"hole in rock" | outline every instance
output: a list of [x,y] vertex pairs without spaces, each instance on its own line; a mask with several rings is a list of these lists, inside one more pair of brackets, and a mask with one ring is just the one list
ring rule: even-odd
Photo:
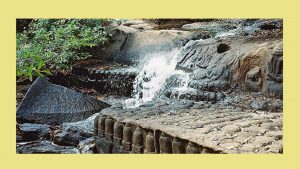
[[217,52],[219,53],[223,53],[229,50],[230,50],[230,46],[229,46],[226,44],[220,44],[217,48]]
[[272,24],[263,24],[265,25],[261,25],[260,28],[261,29],[265,30],[269,30],[278,29],[278,27],[276,25]]

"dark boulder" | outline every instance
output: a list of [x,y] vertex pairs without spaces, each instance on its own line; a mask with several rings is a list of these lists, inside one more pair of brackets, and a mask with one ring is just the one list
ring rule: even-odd
[[47,78],[37,78],[28,91],[25,97],[21,103],[17,111],[17,120],[35,122],[33,123],[54,124],[66,122],[73,122],[82,120],[87,118],[93,114],[100,111],[104,108],[109,107],[109,105],[96,99],[89,96],[68,88],[50,83]]
[[78,128],[74,127],[71,127],[67,129],[57,133],[54,137],[54,143],[59,145],[66,146],[77,146],[80,142],[81,141],[93,136],[93,134],[89,133],[86,132]]

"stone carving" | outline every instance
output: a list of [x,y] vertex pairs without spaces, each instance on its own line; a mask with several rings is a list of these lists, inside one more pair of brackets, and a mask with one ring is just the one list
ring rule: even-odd
[[268,77],[272,80],[276,82],[282,82],[283,80],[283,53],[282,49],[280,49],[274,52],[270,62],[268,64],[268,71],[269,69]]
[[249,90],[256,92],[259,92],[261,89],[262,82],[261,75],[261,71],[260,66],[259,68],[258,66],[250,70],[246,73],[245,83],[245,87]]
[[100,116],[98,120],[98,136],[100,137],[104,137],[105,127],[105,117],[104,116]]
[[98,120],[100,115],[97,115],[94,120],[94,130],[93,134],[94,136],[98,136]]
[[112,119],[110,118],[106,118],[105,123],[105,138],[108,140],[113,141],[113,133],[114,123]]
[[[98,132],[95,136],[95,142],[96,150],[100,153],[143,153],[147,154],[154,153],[160,153],[164,154],[169,153],[180,154],[185,153],[189,154],[194,153],[221,153],[211,149],[203,147],[194,143],[190,142],[186,144],[189,141],[176,137],[172,138],[164,132],[148,130],[143,128],[139,126],[135,127],[130,123],[126,123],[124,127],[123,122],[121,122],[116,120],[110,116],[100,115],[96,117],[94,125],[94,129],[97,128]],[[147,131],[147,134],[142,134]]]
[[168,153],[172,153],[172,147],[171,142],[168,137],[163,131],[160,136],[159,141],[160,153],[164,154]]
[[61,82],[57,80],[58,77],[51,78],[56,82],[56,84],[64,83],[68,83],[68,86],[84,87],[88,87],[93,89],[102,94],[109,94],[126,96],[130,96],[132,91],[133,91],[133,83],[138,72],[137,73],[134,69],[129,71],[125,69],[104,70],[100,70],[96,68],[89,68],[81,67],[77,66],[72,69],[72,74],[68,77],[64,77],[61,79],[68,79],[68,81],[66,82]]
[[280,46],[280,47],[276,49],[272,56],[270,61],[268,64],[268,72],[267,77],[268,75],[267,88],[267,92],[272,96],[277,96],[281,98],[282,98],[283,94],[283,84],[282,86],[283,78],[283,55],[282,46]]
[[119,122],[116,122],[114,125],[114,142],[119,146],[121,146],[122,142],[123,134],[123,124]]
[[137,154],[143,153],[143,135],[140,128],[141,127],[137,127],[135,130],[134,135],[133,133],[133,138],[132,143],[133,141],[132,148],[132,152],[135,153],[139,153]]
[[[230,86],[228,82],[222,81],[214,81],[206,83],[201,83],[200,81],[200,83],[196,81],[193,81],[196,88],[200,90],[206,91],[217,92],[222,91],[226,91]],[[192,85],[192,84],[193,83],[189,84]]]
[[217,94],[214,92],[206,92],[198,91],[194,89],[195,90],[184,91],[186,92],[182,92],[179,90],[173,89],[165,92],[165,96],[169,98],[184,99],[188,100],[201,101],[209,101],[214,102],[218,100],[218,99],[220,100],[224,98],[224,94],[222,95],[221,93],[217,98]]
[[154,135],[152,131],[149,131],[146,137],[145,142],[145,148],[144,153],[155,153],[154,139]]
[[191,154],[195,154],[200,153],[198,148],[196,144],[191,142],[189,142],[186,149],[186,153]]
[[202,42],[200,41],[198,41],[190,40],[181,50],[179,55],[183,58],[178,62],[178,64],[181,68],[182,67],[189,69],[193,69],[198,68],[206,69],[208,66],[211,58],[216,51],[215,50],[211,50],[211,48],[209,45],[205,46],[202,46]]
[[182,143],[179,139],[175,137],[172,142],[172,150],[174,154],[180,154],[185,153],[184,150],[183,144]]
[[131,126],[127,123],[126,124],[123,131],[123,139],[122,143],[124,150],[124,151],[128,152],[131,151],[132,137],[132,130]]

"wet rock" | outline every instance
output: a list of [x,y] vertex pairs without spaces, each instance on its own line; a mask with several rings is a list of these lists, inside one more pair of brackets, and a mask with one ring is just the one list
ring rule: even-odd
[[129,27],[132,27],[139,30],[151,30],[154,28],[152,26],[146,23],[141,24],[132,25]]
[[195,103],[195,101],[188,100],[182,99],[182,100],[171,102],[169,106],[167,107],[171,107],[175,109],[188,109],[192,107]]
[[117,27],[117,30],[121,32],[128,33],[134,33],[139,31],[139,30],[132,27],[127,26],[123,25],[121,25]]
[[227,96],[222,92],[220,92],[216,94],[216,100],[220,101],[221,100],[225,100],[223,99]]
[[250,102],[250,106],[252,109],[259,110],[266,110],[267,108],[267,102],[262,100],[254,100]]
[[23,140],[23,138],[20,134],[19,136],[17,132],[16,138],[16,142],[22,142]]
[[246,24],[244,28],[243,29],[244,34],[247,35],[255,35],[259,32],[263,31],[264,30],[282,30],[283,26],[283,22],[282,19],[274,19],[270,20],[258,20],[251,22],[247,22],[251,24]]
[[277,97],[281,99],[283,98],[283,87],[282,83],[278,83],[273,81],[267,81],[266,86],[267,84],[267,93],[271,96]]
[[94,127],[93,125],[95,117],[100,113],[97,113],[88,118],[84,120],[76,122],[70,123],[64,123],[62,124],[62,128],[65,130],[69,128],[71,128],[81,130],[87,133],[93,133],[93,127]]
[[101,102],[96,99],[75,91],[59,85],[55,85],[49,82],[47,78],[37,78],[30,88],[17,111],[17,119],[26,119],[38,123],[51,124],[67,122],[72,122],[82,120],[103,109],[109,106],[107,103]]
[[[138,73],[136,69],[136,68],[131,67],[127,68],[118,68],[120,67],[113,68],[109,70],[100,70],[97,68],[88,68],[82,67],[77,71],[73,70],[73,73],[71,77],[70,84],[79,88],[91,88],[94,93],[101,94],[106,94],[120,96],[124,96],[128,97],[132,95],[131,94],[133,90],[133,83],[135,78]],[[81,69],[86,70],[89,72],[87,76],[81,74],[85,74],[85,71],[80,71]],[[86,78],[88,79],[83,79]]]
[[49,141],[39,141],[35,142],[31,142],[19,144],[18,143],[16,149],[17,153],[24,154],[76,154],[80,152],[75,148],[73,147],[64,146],[60,146],[56,145]]
[[92,137],[89,138],[80,142],[77,147],[79,150],[81,154],[92,154],[94,153],[95,143],[94,138]]
[[283,108],[283,101],[281,100],[272,100],[268,102],[267,107],[268,111],[275,112],[282,112]]
[[[195,80],[194,85],[197,85],[197,80],[204,84],[208,84],[211,82],[215,83],[214,81],[223,82],[229,83],[232,75],[237,65],[238,61],[237,57],[240,57],[240,50],[238,54],[237,44],[230,43],[227,41],[219,41],[215,39],[211,38],[206,40],[190,40],[185,46],[181,48],[178,54],[179,61],[177,67],[188,70],[193,71],[191,75],[192,79]],[[219,88],[217,83],[217,82],[216,82],[216,88],[221,89],[221,82]]]
[[259,28],[255,26],[247,26],[243,28],[243,31],[245,35],[250,35],[254,34],[254,32],[259,30]]
[[[54,141],[54,143],[61,145],[73,146],[77,146],[77,145],[81,147],[81,149],[87,149],[83,147],[89,146],[83,141],[93,136],[94,129],[94,125],[93,125],[95,117],[97,117],[99,113],[97,113],[92,116],[84,120],[76,122],[70,123],[63,123],[61,128],[56,129],[53,133],[54,133],[52,137]],[[82,142],[83,145],[78,145]]]
[[59,132],[55,135],[53,140],[55,144],[61,145],[64,146],[76,146],[81,142],[79,141],[85,140],[85,139],[93,136],[93,134],[89,133],[87,133],[84,131],[80,129],[73,127],[63,130]]
[[283,24],[282,20],[278,19],[274,19],[276,20],[269,20],[263,21],[257,26],[261,29],[267,30],[274,29],[281,29],[283,28]]
[[146,22],[142,20],[129,20],[127,21],[123,22],[125,23],[121,23],[125,26],[130,26],[134,25],[145,24]]
[[32,141],[40,139],[48,139],[50,138],[49,129],[49,125],[37,124],[27,123],[25,123],[18,126],[18,132],[17,142],[24,141]]
[[196,23],[186,24],[181,27],[181,29],[190,31],[191,30],[199,30],[208,31],[214,33],[221,32],[219,31],[224,31],[229,30],[237,28],[231,24],[224,23],[210,22],[194,22]]
[[[145,58],[150,57],[146,54],[157,53],[158,51],[163,52],[170,52],[184,41],[192,37],[193,32],[186,31],[170,30],[145,30],[146,29],[150,29],[149,25],[143,24],[137,24],[133,25],[127,26],[122,25],[118,27],[118,29],[113,32],[113,38],[111,42],[111,47],[102,52],[102,55],[106,57],[111,60],[124,63],[138,63]],[[143,31],[139,31],[139,29],[145,29]]]
[[209,108],[210,106],[211,105],[207,102],[199,101],[201,102],[196,102],[194,106],[190,108],[193,109],[200,109]]
[[225,91],[229,89],[230,87],[229,83],[224,81],[218,81],[208,82],[204,82],[200,80],[191,80],[189,83],[189,87],[191,87],[199,90],[206,91],[216,92]]

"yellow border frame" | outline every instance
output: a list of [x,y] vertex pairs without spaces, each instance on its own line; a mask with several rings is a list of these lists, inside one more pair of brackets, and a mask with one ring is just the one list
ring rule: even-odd
[[[66,0],[54,0],[42,2],[41,0],[25,0],[17,2],[16,0],[4,1],[0,2],[0,12],[1,16],[0,25],[0,47],[1,66],[0,64],[1,82],[0,92],[1,98],[0,104],[1,112],[0,124],[1,134],[1,149],[0,162],[1,168],[12,168],[16,167],[25,168],[55,168],[59,167],[70,168],[90,168],[88,167],[105,168],[148,168],[188,168],[192,167],[203,168],[241,168],[245,169],[264,168],[282,168],[286,167],[299,168],[299,156],[297,159],[297,154],[299,152],[299,127],[298,122],[300,114],[297,110],[300,98],[298,86],[300,56],[299,55],[299,29],[300,27],[299,2],[290,0],[283,1],[267,0],[250,0],[243,2],[240,0],[198,1],[194,0],[176,1],[171,1],[155,0],[142,2],[141,0],[105,1],[88,0],[81,2]],[[284,154],[262,155],[254,154],[232,155],[24,155],[16,154],[15,149],[15,125],[15,99],[16,95],[15,62],[15,27],[16,18],[79,18],[284,18],[284,124]]]

